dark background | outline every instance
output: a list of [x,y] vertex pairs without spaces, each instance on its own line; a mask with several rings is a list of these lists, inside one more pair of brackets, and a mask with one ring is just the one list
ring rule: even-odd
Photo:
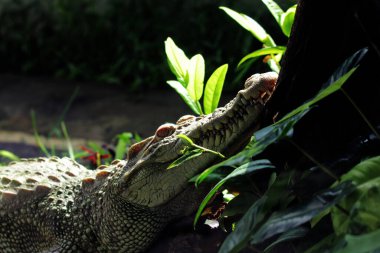
[[[34,143],[26,137],[13,136],[13,133],[33,134],[30,113],[34,109],[39,133],[45,136],[54,136],[54,131],[62,120],[66,123],[71,137],[110,142],[114,136],[121,132],[128,131],[139,133],[145,137],[153,133],[156,127],[165,122],[174,122],[180,115],[191,113],[175,92],[166,85],[166,80],[174,79],[167,65],[164,47],[164,42],[169,35],[189,56],[201,53],[206,61],[206,78],[219,66],[225,63],[229,65],[223,103],[233,96],[248,76],[254,73],[268,71],[268,67],[260,61],[249,66],[243,71],[237,71],[236,66],[241,58],[262,46],[250,33],[243,29],[222,11],[218,6],[226,6],[249,15],[262,24],[279,45],[285,45],[287,41],[269,12],[261,1],[230,1],[206,0],[202,1],[158,0],[81,0],[77,1],[61,0],[42,1],[34,0],[1,0],[0,8],[0,142],[21,141]],[[285,10],[296,2],[283,0],[278,2]]]

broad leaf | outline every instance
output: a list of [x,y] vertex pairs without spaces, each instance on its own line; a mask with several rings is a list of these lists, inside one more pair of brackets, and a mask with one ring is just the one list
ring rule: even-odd
[[240,166],[234,170],[228,175],[217,183],[211,190],[203,200],[199,207],[194,220],[194,225],[196,224],[204,208],[212,197],[223,184],[228,180],[235,177],[245,175],[261,169],[270,168],[274,168],[274,166],[267,160],[263,159],[263,160],[252,161],[247,163]]
[[254,20],[248,16],[244,14],[235,11],[226,7],[218,7],[224,11],[241,26],[245,29],[249,31],[252,35],[266,46],[271,47],[276,46],[276,45],[270,35],[265,31],[263,27]]
[[278,24],[281,25],[281,17],[284,13],[284,12],[276,2],[272,0],[262,0],[262,1],[267,7]]
[[192,110],[194,112],[199,115],[202,113],[199,108],[195,102],[190,96],[187,90],[181,83],[177,81],[171,80],[172,81],[167,81],[167,82],[181,97],[184,101]]
[[344,238],[345,243],[343,244],[344,246],[338,250],[334,251],[334,253],[363,253],[376,252],[380,251],[380,229],[377,230],[366,234],[356,236],[352,235],[346,235]]
[[288,38],[290,35],[291,29],[294,22],[294,19],[297,5],[293,5],[295,6],[290,7],[286,12],[281,15],[280,20],[280,26],[282,30],[282,31]]
[[165,50],[169,66],[172,72],[177,78],[178,80],[182,81],[183,86],[185,84],[184,82],[187,70],[189,64],[189,60],[185,54],[174,42],[169,36],[165,42]]
[[207,114],[211,113],[217,108],[220,98],[225,78],[228,68],[228,64],[224,64],[215,70],[208,80],[206,84],[203,102],[204,113]]
[[269,238],[276,235],[294,228],[307,222],[311,220],[315,216],[319,213],[328,208],[334,205],[338,202],[345,196],[352,192],[354,188],[350,182],[344,182],[336,187],[328,190],[324,192],[313,197],[309,202],[301,204],[293,208],[275,213],[260,227],[257,232],[252,235],[251,239],[251,243],[254,244],[260,243]]
[[204,84],[205,67],[205,63],[203,58],[201,54],[197,54],[190,59],[189,69],[188,70],[189,78],[189,82],[187,88],[187,90],[190,96],[193,100],[194,101],[199,101],[202,96]]
[[377,156],[362,162],[357,165],[347,173],[341,177],[341,181],[352,181],[356,186],[356,190],[340,202],[340,206],[349,212],[349,217],[339,209],[335,208],[332,209],[332,219],[335,231],[338,234],[353,233],[357,234],[362,233],[372,232],[380,227],[380,215],[379,211],[380,195],[380,156]]
[[238,67],[245,62],[250,59],[255,58],[261,56],[273,54],[283,54],[285,51],[286,47],[281,46],[278,46],[274,47],[270,47],[259,49],[247,55],[239,61]]

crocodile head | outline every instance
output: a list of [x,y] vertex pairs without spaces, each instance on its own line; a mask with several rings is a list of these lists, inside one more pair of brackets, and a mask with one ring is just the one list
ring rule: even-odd
[[186,135],[196,144],[221,153],[226,156],[230,156],[242,149],[249,140],[253,132],[258,129],[260,116],[265,104],[271,96],[276,86],[277,74],[272,72],[261,74],[255,74],[246,81],[244,89],[239,91],[236,97],[223,107],[216,109],[213,113],[197,117],[189,115],[181,117],[175,124],[164,124],[157,129],[154,135],[132,146],[129,151],[127,165],[120,183],[124,190],[120,193],[123,199],[134,204],[151,207],[156,207],[166,203],[185,190],[189,185],[188,180],[204,170],[221,158],[211,153],[203,153],[199,156],[188,160],[169,170],[167,168],[174,161],[182,156],[186,143],[176,135],[182,134]]

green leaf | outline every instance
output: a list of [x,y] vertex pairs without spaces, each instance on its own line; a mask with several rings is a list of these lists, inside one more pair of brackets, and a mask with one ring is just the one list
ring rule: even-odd
[[275,42],[274,41],[271,36],[267,33],[263,27],[254,20],[248,16],[244,14],[235,11],[226,7],[218,7],[221,9],[228,15],[237,22],[240,26],[249,31],[252,35],[266,46],[271,47],[276,46]]
[[334,72],[326,83],[322,87],[321,91],[312,99],[306,102],[301,106],[295,109],[289,113],[280,120],[284,120],[310,107],[324,98],[330,95],[341,88],[342,86],[354,72],[357,68],[360,62],[366,54],[368,50],[367,47],[359,50],[343,62],[339,68]]
[[203,152],[203,151],[199,149],[195,149],[193,150],[187,151],[187,152],[170,164],[167,168],[168,170],[178,166],[187,161],[196,157],[200,156]]
[[330,95],[340,89],[341,87],[348,79],[354,72],[356,69],[356,67],[352,69],[347,73],[338,79],[338,80],[331,84],[326,88],[319,92],[315,97],[289,113],[283,118],[280,120],[284,120],[304,110],[309,108],[324,98]]
[[204,208],[212,197],[223,184],[228,180],[235,177],[245,175],[261,169],[271,168],[275,168],[274,167],[268,160],[263,159],[263,160],[252,161],[247,163],[240,166],[234,170],[228,175],[217,183],[206,196],[203,200],[199,207],[194,220],[194,227],[197,222]]
[[189,81],[187,86],[187,90],[189,94],[193,101],[199,101],[202,96],[204,84],[205,68],[205,63],[203,58],[202,55],[198,54],[190,58],[190,62],[188,71],[189,77]]
[[251,243],[254,244],[260,243],[269,238],[273,236],[289,230],[294,228],[311,220],[315,216],[319,213],[328,208],[334,205],[338,202],[345,196],[352,192],[354,189],[353,185],[349,182],[345,182],[335,187],[317,195],[310,200],[309,202],[301,204],[293,208],[275,213],[252,235],[251,239]]
[[126,147],[131,145],[131,139],[133,138],[133,134],[129,132],[125,132],[123,133],[118,135],[117,138],[117,143],[115,151],[115,159],[119,159],[120,160],[125,158],[126,150],[128,148]]
[[13,161],[17,161],[21,159],[18,156],[11,152],[6,150],[0,150],[0,156],[10,160]]
[[264,196],[254,203],[244,215],[236,225],[236,227],[234,231],[230,233],[224,241],[220,248],[218,252],[221,253],[234,253],[238,252],[244,248],[248,242],[250,236],[256,227],[258,223],[259,223],[263,220],[265,216],[265,212],[264,207],[267,198],[268,197]]
[[297,5],[293,5],[295,6],[290,7],[286,12],[281,15],[280,19],[280,23],[279,23],[283,33],[288,37],[290,36],[291,29],[294,22],[294,19]]
[[206,84],[204,97],[203,100],[204,113],[207,114],[212,113],[218,106],[225,78],[228,68],[228,64],[224,64],[215,70],[208,80]]
[[278,24],[281,25],[281,17],[284,13],[284,12],[279,6],[277,3],[271,0],[262,0],[262,1],[266,6],[268,8],[272,15],[275,19]]
[[172,72],[177,78],[177,79],[181,81],[185,80],[185,78],[189,63],[189,59],[187,58],[185,54],[174,42],[169,36],[165,42],[165,50],[169,66]]
[[334,229],[337,234],[353,233],[357,234],[362,233],[372,232],[380,227],[380,216],[378,203],[380,202],[380,155],[366,160],[360,163],[341,177],[341,181],[352,181],[356,186],[356,190],[340,202],[340,206],[349,212],[349,217],[346,213],[342,213],[341,209],[333,208],[331,213]]
[[265,248],[264,253],[269,252],[279,244],[286,241],[289,241],[300,238],[305,236],[309,230],[307,228],[301,227],[297,227],[286,232],[281,235],[272,243],[267,247]]
[[380,250],[380,229],[377,230],[366,234],[354,236],[355,235],[347,235],[344,237],[344,241],[346,242],[342,248],[336,251],[333,252],[336,253],[367,253],[376,251]]
[[287,47],[281,46],[277,46],[273,47],[270,47],[259,49],[247,55],[243,58],[242,58],[238,64],[238,68],[245,62],[250,59],[255,58],[261,56],[273,54],[282,54],[285,52],[286,48]]
[[187,105],[191,108],[193,112],[199,115],[201,114],[201,111],[199,109],[199,108],[195,102],[190,96],[188,93],[187,89],[179,82],[174,80],[170,80],[172,81],[167,81],[167,82],[181,97]]

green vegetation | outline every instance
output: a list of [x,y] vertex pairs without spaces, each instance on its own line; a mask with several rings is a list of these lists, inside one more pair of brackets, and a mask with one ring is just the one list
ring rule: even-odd
[[[225,62],[232,64],[236,61],[235,57],[250,51],[253,44],[250,37],[232,23],[225,22],[225,16],[216,8],[220,5],[227,5],[233,8],[246,9],[254,4],[249,13],[267,19],[258,3],[240,1],[232,2],[225,0],[187,1],[174,0],[170,1],[156,0],[82,0],[78,1],[58,0],[51,1],[23,0],[17,1],[5,0],[0,2],[0,19],[2,28],[0,32],[0,67],[3,73],[8,73],[44,76],[53,76],[73,80],[87,80],[101,83],[120,84],[131,90],[158,87],[169,77],[164,61],[165,55],[162,49],[162,41],[175,32],[176,39],[188,52],[199,51],[207,58],[211,70]],[[294,4],[295,0],[285,2],[285,7]]]
[[[230,232],[220,248],[219,253],[236,252],[249,248],[256,252],[273,252],[283,243],[290,244],[294,252],[318,253],[316,252],[342,253],[378,252],[380,248],[380,218],[377,206],[380,200],[380,156],[366,158],[343,175],[338,176],[301,147],[292,139],[295,125],[300,121],[324,99],[334,93],[342,93],[355,108],[375,135],[379,135],[360,109],[345,91],[342,86],[358,68],[358,64],[366,53],[364,48],[345,61],[315,96],[287,114],[275,123],[257,131],[243,151],[209,168],[192,180],[196,186],[208,182],[214,185],[201,203],[194,220],[194,227],[203,219],[205,208],[218,192],[224,195],[224,210],[219,216],[214,218],[222,229]],[[165,40],[165,51],[168,65],[176,80],[166,81],[181,97],[194,113],[200,115],[210,113],[217,107],[227,75],[228,65],[223,63],[228,61],[217,60],[198,54],[188,58],[183,50],[170,37]],[[309,170],[298,171],[294,168],[276,168],[269,157],[262,157],[267,148],[282,142],[290,143],[307,159],[311,161],[334,183],[319,192],[313,192],[306,201],[298,196],[293,190],[296,182],[300,182],[308,177]],[[124,47],[117,45],[111,49],[105,45],[104,52],[95,52],[95,58],[105,55],[112,56],[108,66],[96,75],[97,80],[112,83],[118,83],[126,79],[133,66],[136,76],[144,72],[152,74],[152,80],[160,80],[157,73],[165,73],[161,65],[154,65],[160,57],[154,57],[146,51],[149,45],[140,46],[140,40],[132,35],[123,42],[131,40],[139,53],[149,57],[151,62],[136,64],[137,60],[128,58]],[[278,72],[281,68],[279,64],[286,48],[278,45],[273,38],[258,22],[246,15],[226,7],[220,7],[226,14],[247,30],[261,43],[262,47],[248,54],[237,64],[240,71],[237,76],[241,78],[257,59],[262,56],[270,69]],[[67,155],[73,158],[88,160],[92,167],[108,163],[113,159],[125,159],[126,151],[130,145],[140,140],[139,136],[128,132],[115,136],[115,147],[104,147],[91,142],[79,152],[73,149],[65,124],[61,123],[55,131],[67,144]],[[120,1],[114,1],[109,10],[87,9],[89,2],[83,1],[80,8],[75,2],[57,1],[53,3],[59,11],[57,15],[73,25],[81,15],[67,10],[73,7],[86,10],[80,18],[95,20],[101,32],[108,29],[107,20],[110,14],[115,14],[125,5]],[[284,35],[289,36],[296,6],[292,6],[284,12],[274,1],[262,0],[269,10]],[[84,79],[96,72],[87,65],[81,65],[83,58],[77,61],[67,60],[60,72],[55,74],[73,78],[79,77]],[[171,164],[168,169],[173,169],[180,164],[205,152],[209,152],[224,158],[223,155],[196,145],[186,136],[178,135],[187,145],[182,157]],[[49,149],[44,146],[40,139],[33,115],[33,123],[36,142],[47,156],[56,155],[54,147]],[[10,160],[19,160],[16,155],[4,150],[0,150],[0,156]],[[21,67],[25,71],[31,71],[39,66],[40,62],[29,62]],[[326,235],[320,225],[326,219],[331,227],[331,233]],[[64,40],[62,52],[71,46],[69,41]],[[208,69],[215,70],[208,75],[204,58],[208,58]],[[267,172],[268,177],[256,178],[257,173]],[[313,234],[321,234],[317,241],[313,241]],[[131,26],[127,26],[121,33],[132,30]],[[71,26],[59,28],[68,32]],[[136,81],[132,86],[139,86],[141,81]],[[230,41],[222,43],[234,47]],[[72,34],[74,38],[80,38],[79,34]],[[88,41],[89,46],[97,36]],[[212,38],[216,35],[211,33],[207,38]],[[218,47],[216,54],[224,50]],[[155,7],[159,5],[146,0]],[[94,36],[99,33],[91,30]],[[63,62],[54,62],[58,66]],[[164,11],[158,7],[157,12]],[[218,46],[223,44],[216,40]],[[205,75],[209,77],[205,83]],[[134,7],[140,6],[136,2]],[[96,65],[96,61],[89,63]]]
[[[277,45],[271,35],[267,33],[265,29],[256,21],[243,13],[239,13],[229,8],[225,7],[220,7],[223,11],[233,19],[242,27],[248,31],[259,41],[263,44],[263,48],[255,51],[251,53],[246,56],[239,62],[238,67],[250,59],[255,59],[261,56],[267,56],[266,62],[272,70],[278,73],[280,69],[280,61],[284,53],[286,48],[283,46],[277,46]],[[296,9],[296,5],[292,6],[285,13],[277,3],[271,0],[261,0],[267,7],[275,19],[282,31],[285,36],[289,37],[294,18],[295,13]]]

